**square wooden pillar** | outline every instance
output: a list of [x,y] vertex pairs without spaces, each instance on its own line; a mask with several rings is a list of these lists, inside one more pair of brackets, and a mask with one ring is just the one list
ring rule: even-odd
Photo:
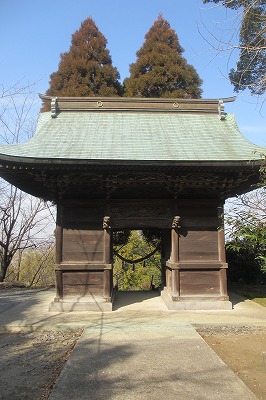
[[113,279],[112,276],[111,253],[110,218],[105,216],[105,207],[104,203],[66,202],[58,206],[56,234],[56,264],[55,268],[56,282],[56,296],[54,300],[53,305],[50,309],[63,311],[82,310],[86,311],[95,310],[95,311],[104,310],[110,311],[112,307]]
[[162,297],[170,309],[232,309],[232,304],[228,301],[226,275],[227,264],[225,258],[224,237],[224,233],[222,221],[222,212],[220,206],[217,213],[217,204],[213,201],[202,201],[201,207],[196,208],[194,201],[188,201],[184,202],[180,202],[179,207],[180,216],[174,216],[171,233],[171,252],[169,260],[166,262],[167,274],[166,288],[162,293]]

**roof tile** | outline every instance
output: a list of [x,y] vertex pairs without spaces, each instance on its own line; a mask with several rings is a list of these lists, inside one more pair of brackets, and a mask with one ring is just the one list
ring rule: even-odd
[[0,153],[4,155],[23,157],[31,157],[42,159],[104,160],[167,161],[237,161],[257,159],[261,158],[254,151],[265,152],[265,148],[258,147],[242,136],[237,126],[233,115],[227,115],[225,120],[221,120],[217,114],[185,114],[137,112],[71,112],[58,113],[57,118],[51,118],[50,112],[40,114],[36,132],[32,139],[25,143],[14,145],[0,145]]

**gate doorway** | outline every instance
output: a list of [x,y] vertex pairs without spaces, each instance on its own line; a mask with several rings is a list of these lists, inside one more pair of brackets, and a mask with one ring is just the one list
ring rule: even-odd
[[159,292],[164,282],[163,276],[164,272],[162,265],[162,233],[160,229],[127,230],[114,230],[112,234],[113,271],[114,283],[114,288],[118,291],[155,291]]

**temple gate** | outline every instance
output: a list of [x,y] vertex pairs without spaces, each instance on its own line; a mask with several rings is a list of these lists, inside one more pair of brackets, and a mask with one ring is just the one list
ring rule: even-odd
[[261,149],[247,141],[240,133],[232,116],[225,114],[223,103],[234,99],[210,100],[119,98],[49,98],[42,96],[42,100],[51,101],[51,112],[41,113],[35,136],[30,141],[14,146],[0,146],[0,176],[27,192],[57,204],[56,241],[56,294],[51,309],[64,311],[79,310],[111,310],[114,297],[112,231],[120,229],[159,229],[162,233],[162,263],[165,279],[161,295],[169,309],[231,309],[227,293],[225,248],[222,215],[225,198],[250,190],[251,185],[258,181]]

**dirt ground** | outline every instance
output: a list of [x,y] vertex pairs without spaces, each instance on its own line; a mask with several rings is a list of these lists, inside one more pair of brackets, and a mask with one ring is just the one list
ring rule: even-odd
[[[49,331],[25,333],[0,333],[0,399],[27,400],[48,400],[49,393],[83,330],[70,330],[68,331]],[[266,328],[250,327],[205,327],[197,329],[203,338],[222,359],[226,364],[230,366],[260,400],[266,399],[266,362],[261,354],[266,351]]]
[[266,400],[266,327],[205,327],[197,329],[197,330],[207,343],[215,352],[239,377],[251,390],[256,395],[259,400]]
[[71,330],[67,331],[49,331],[25,333],[0,333],[0,400],[21,400],[44,400],[48,399],[49,393],[69,356],[82,332],[82,330]]

